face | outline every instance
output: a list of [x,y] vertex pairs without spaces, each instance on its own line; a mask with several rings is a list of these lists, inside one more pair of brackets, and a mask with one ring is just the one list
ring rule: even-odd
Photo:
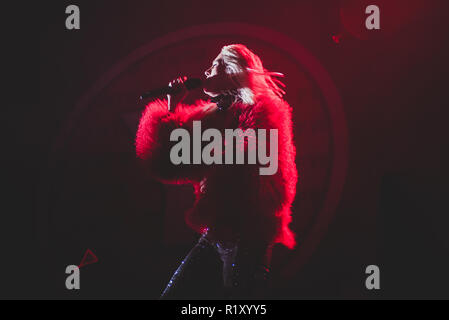
[[211,77],[216,76],[222,73],[225,73],[225,69],[221,55],[220,53],[214,60],[211,67],[205,71],[206,78],[210,78]]
[[205,82],[204,92],[208,95],[213,97],[217,96],[222,88],[226,87],[226,83],[223,81],[228,77],[225,71],[225,67],[220,53],[214,60],[211,67],[205,71],[205,77],[209,80]]

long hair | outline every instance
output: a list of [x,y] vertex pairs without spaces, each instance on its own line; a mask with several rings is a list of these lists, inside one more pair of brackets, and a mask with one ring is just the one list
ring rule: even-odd
[[283,77],[283,74],[275,72],[270,72],[264,69],[261,59],[244,45],[240,44],[232,44],[223,47],[221,51],[221,58],[225,66],[225,72],[231,75],[234,74],[239,74],[239,77],[232,78],[237,82],[239,89],[236,90],[237,98],[246,104],[254,104],[259,95],[264,95],[271,94],[281,98],[286,93],[281,87],[285,88],[285,85],[274,77]]

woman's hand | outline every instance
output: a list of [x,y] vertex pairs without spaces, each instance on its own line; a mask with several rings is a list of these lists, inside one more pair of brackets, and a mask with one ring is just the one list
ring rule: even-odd
[[169,87],[174,87],[174,93],[172,94],[168,94],[167,97],[168,103],[168,107],[169,111],[175,111],[176,108],[179,103],[181,103],[187,94],[187,89],[184,84],[184,81],[188,78],[184,77],[182,78],[180,77],[168,83]]

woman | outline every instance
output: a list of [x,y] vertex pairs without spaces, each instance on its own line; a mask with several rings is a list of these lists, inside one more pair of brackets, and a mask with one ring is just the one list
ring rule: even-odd
[[[288,226],[291,220],[291,205],[296,194],[297,172],[295,162],[295,149],[292,137],[291,109],[282,98],[284,92],[276,83],[283,84],[274,77],[282,74],[268,72],[264,69],[260,58],[242,44],[224,46],[210,68],[205,73],[204,92],[211,97],[210,101],[202,101],[193,106],[181,104],[187,92],[180,77],[169,83],[175,87],[177,94],[168,96],[168,100],[152,102],[148,105],[140,121],[136,141],[137,156],[143,161],[145,169],[154,177],[166,183],[190,183],[194,186],[196,197],[195,205],[186,215],[187,224],[202,235],[198,243],[183,261],[164,291],[162,298],[192,297],[189,286],[200,284],[195,274],[207,257],[218,254],[222,262],[222,273],[221,286],[225,295],[229,297],[254,297],[261,293],[267,278],[272,246],[278,242],[292,249],[295,245],[294,235]],[[215,128],[221,131],[225,129],[278,129],[278,171],[271,175],[259,175],[260,164],[184,164],[174,165],[170,160],[170,151],[175,142],[170,142],[170,133],[179,127],[192,132],[193,121],[201,121],[202,129]],[[203,292],[203,297],[211,297],[213,289],[208,287],[212,292]],[[249,141],[245,140],[244,151],[248,152]],[[226,148],[226,141],[222,150]]]

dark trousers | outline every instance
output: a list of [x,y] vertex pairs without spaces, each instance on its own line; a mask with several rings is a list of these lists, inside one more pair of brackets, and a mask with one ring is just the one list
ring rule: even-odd
[[265,296],[271,256],[271,246],[264,244],[250,245],[242,241],[238,241],[231,243],[223,243],[212,240],[204,233],[195,245],[187,255],[173,275],[161,296],[161,299],[228,299],[262,298]]

